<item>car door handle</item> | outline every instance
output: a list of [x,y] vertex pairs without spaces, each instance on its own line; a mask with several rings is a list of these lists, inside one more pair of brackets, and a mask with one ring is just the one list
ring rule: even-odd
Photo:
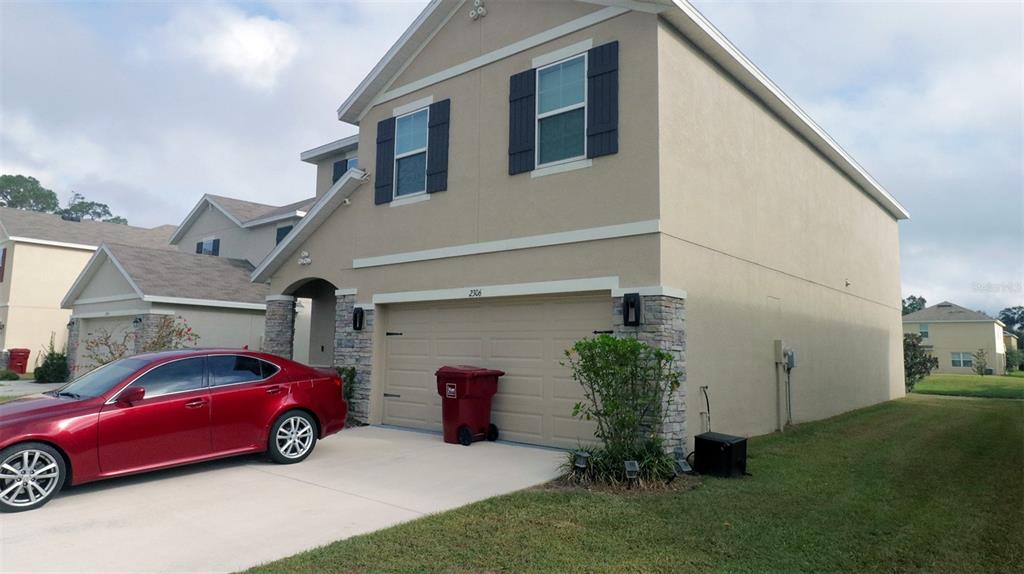
[[208,403],[205,399],[196,399],[185,403],[185,407],[193,409],[202,407]]
[[266,392],[266,393],[271,395],[280,394],[283,390],[281,386],[274,385],[276,386],[267,387]]

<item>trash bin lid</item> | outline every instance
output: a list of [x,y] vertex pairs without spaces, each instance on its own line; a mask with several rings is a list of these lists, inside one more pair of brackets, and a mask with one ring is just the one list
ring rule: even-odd
[[445,376],[449,378],[462,378],[467,379],[488,376],[503,376],[506,372],[486,368],[466,365],[459,365],[457,366],[444,366],[436,371],[435,376]]

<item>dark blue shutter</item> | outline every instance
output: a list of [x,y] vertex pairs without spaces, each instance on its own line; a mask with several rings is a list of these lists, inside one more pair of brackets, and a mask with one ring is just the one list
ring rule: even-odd
[[450,98],[429,105],[428,139],[428,152],[426,172],[426,193],[432,193],[446,190],[448,182],[449,132],[450,107]]
[[395,119],[394,117],[379,121],[377,127],[376,150],[375,200],[377,205],[391,202],[393,197],[394,173],[394,155]]
[[203,243],[204,242],[200,241],[196,243],[196,254],[203,254]]
[[213,239],[212,244],[212,250],[211,254],[214,256],[218,256],[219,254],[220,239]]
[[509,174],[512,175],[533,170],[535,166],[535,121],[536,109],[535,105],[536,79],[536,71],[532,69],[514,75],[510,77],[509,108]]
[[332,185],[337,182],[344,174],[348,168],[348,160],[341,160],[337,161],[333,164]]
[[588,92],[587,115],[587,157],[591,158],[618,153],[618,51],[619,45],[617,41],[592,48],[588,53]]

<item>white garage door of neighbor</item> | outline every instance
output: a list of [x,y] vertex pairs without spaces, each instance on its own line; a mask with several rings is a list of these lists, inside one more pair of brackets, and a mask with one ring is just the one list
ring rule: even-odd
[[593,424],[572,418],[573,405],[582,397],[581,387],[572,379],[568,369],[560,365],[565,351],[577,340],[611,328],[611,301],[609,296],[577,296],[560,297],[531,297],[469,301],[388,305],[386,313],[386,361],[384,381],[383,420],[385,424],[436,430],[441,429],[441,400],[436,391],[435,371],[443,365],[472,365],[505,371],[492,405],[492,418],[504,440],[563,447],[572,447],[593,440]]

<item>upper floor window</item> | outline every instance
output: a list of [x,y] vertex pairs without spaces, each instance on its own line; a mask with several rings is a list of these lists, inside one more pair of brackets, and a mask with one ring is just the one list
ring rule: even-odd
[[196,253],[198,254],[218,256],[219,254],[220,239],[216,238],[208,238],[196,243]]
[[584,158],[586,154],[586,53],[537,69],[537,166]]
[[966,352],[953,352],[951,355],[951,361],[952,367],[965,367],[969,368],[973,367],[973,354]]
[[919,324],[919,333],[922,339],[929,339],[929,325],[925,323]]
[[0,252],[0,284],[4,281],[6,273],[7,248],[5,246]]
[[358,168],[358,158],[351,158],[349,159],[345,159],[339,160],[333,163],[332,181],[332,185],[338,181],[348,170]]
[[395,197],[426,192],[426,177],[428,142],[428,108],[424,108],[400,117],[396,118],[395,149]]
[[276,230],[276,244],[279,244],[288,234],[293,228],[292,224],[286,226],[278,227]]

